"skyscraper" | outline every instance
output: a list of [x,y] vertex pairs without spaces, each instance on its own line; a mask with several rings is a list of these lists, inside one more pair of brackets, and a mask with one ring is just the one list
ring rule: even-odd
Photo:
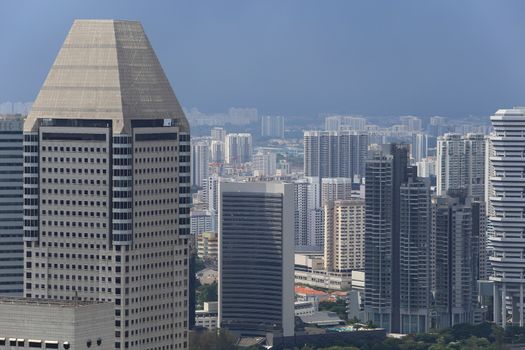
[[22,296],[23,292],[23,211],[23,179],[22,175],[23,169],[23,151],[22,144],[23,138],[22,134],[23,118],[19,116],[0,116],[0,223],[0,267],[0,295],[9,296]]
[[219,163],[223,163],[224,161],[225,152],[224,143],[223,141],[212,140],[211,145],[211,162]]
[[525,185],[523,169],[525,168],[524,148],[525,140],[525,109],[500,109],[490,118],[495,131],[490,137],[493,152],[489,160],[494,174],[490,178],[491,186],[493,190],[490,200],[493,211],[490,218],[493,232],[489,239],[493,255],[489,258],[494,272],[490,278],[494,284],[494,322],[504,327],[511,323],[515,325],[524,326],[524,314],[525,260],[524,252],[525,248],[524,230],[525,224],[525,203],[524,199]]
[[264,137],[284,138],[284,117],[280,116],[262,116],[261,119],[261,136]]
[[192,151],[191,164],[191,186],[202,187],[203,185],[203,180],[208,177],[209,169],[208,171],[210,149],[208,145],[205,141],[199,141],[195,142],[192,142],[191,147]]
[[366,167],[365,228],[365,314],[367,319],[391,332],[402,333],[422,332],[429,328],[429,323],[427,319],[430,300],[430,289],[429,285],[430,221],[429,209],[430,197],[428,182],[416,177],[416,167],[408,167],[408,145],[393,144],[388,151],[374,150]]
[[471,202],[465,190],[450,191],[449,196],[439,196],[432,198],[432,286],[434,297],[434,313],[435,317],[432,321],[434,329],[444,329],[460,323],[473,323],[475,319],[475,313],[481,311],[477,306],[477,280],[482,279],[480,269],[483,268],[485,257],[481,255],[485,248],[485,234],[484,227],[479,224],[484,222],[484,207],[480,207],[480,203]]
[[330,131],[338,131],[341,129],[359,131],[365,130],[366,126],[366,119],[361,117],[347,116],[331,116],[325,118],[325,130]]
[[236,133],[226,135],[225,142],[225,163],[232,165],[237,165],[243,163],[252,161],[252,151],[253,153],[252,144],[252,135],[248,133]]
[[267,332],[283,333],[286,337],[294,334],[294,296],[293,285],[294,281],[293,242],[293,188],[291,184],[273,183],[228,183],[220,182],[219,233],[219,322],[221,327],[245,336],[265,336]]
[[188,252],[190,189],[190,140],[188,123],[150,44],[139,22],[114,20],[76,20],[73,25],[24,124],[24,230],[25,250],[24,293],[26,297],[41,298],[113,301],[115,305],[115,349],[188,349]]
[[436,167],[437,181],[437,195],[446,195],[448,190],[466,189],[468,195],[477,200],[484,200],[485,194],[485,137],[481,134],[468,134],[465,136],[450,133],[438,138],[437,147]]

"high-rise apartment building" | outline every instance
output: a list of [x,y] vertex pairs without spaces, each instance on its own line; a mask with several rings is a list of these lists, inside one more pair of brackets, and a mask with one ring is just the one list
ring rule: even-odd
[[351,131],[304,131],[304,170],[305,176],[314,176],[322,178],[329,177],[344,177],[353,179],[356,176],[364,176],[368,145],[368,134]]
[[0,295],[9,296],[22,296],[23,292],[23,200],[23,149],[22,144],[23,138],[22,133],[23,117],[14,115],[6,116],[0,116],[0,235]]
[[483,271],[486,257],[482,254],[485,250],[485,209],[482,202],[471,202],[465,190],[449,191],[449,196],[439,196],[432,198],[432,254],[432,287],[434,298],[432,326],[435,329],[443,329],[462,323],[475,323],[476,313],[480,312],[477,301],[478,290],[477,283],[478,279],[483,279]]
[[203,180],[208,177],[209,169],[208,170],[210,149],[208,144],[204,141],[199,141],[195,142],[192,142],[191,147],[192,154],[191,159],[191,182],[192,186],[201,187],[203,186]]
[[294,335],[294,265],[293,224],[294,197],[292,185],[279,183],[228,183],[220,182],[219,233],[219,320],[220,328],[224,328],[244,336],[265,336],[268,331],[289,336]]
[[391,332],[402,333],[422,332],[429,328],[428,315],[430,300],[429,274],[430,232],[430,217],[429,213],[430,197],[429,186],[427,182],[417,177],[415,167],[408,167],[409,145],[392,144],[389,151],[376,150],[371,153],[371,158],[367,161],[366,182],[365,213],[365,314],[367,319]]
[[340,200],[325,202],[323,207],[324,215],[324,263],[326,271],[346,272],[363,269],[364,259],[365,207],[364,199],[353,199],[351,200]]
[[437,183],[437,195],[446,195],[448,190],[466,189],[468,195],[477,200],[484,200],[485,196],[485,138],[483,134],[468,134],[464,136],[459,134],[450,133],[438,138],[437,145],[436,167]]
[[188,349],[188,253],[190,190],[190,142],[189,127],[181,107],[139,22],[114,20],[76,20],[73,25],[24,124],[24,234],[25,248],[24,295],[31,298],[72,299],[110,301],[114,303],[115,349]]
[[275,176],[276,172],[277,160],[276,153],[269,151],[260,151],[253,156],[253,172],[254,176],[264,176],[268,177]]
[[225,138],[225,163],[232,165],[236,165],[252,161],[252,154],[253,150],[252,141],[252,135],[248,133],[237,133],[235,134],[227,134]]
[[212,140],[210,148],[211,158],[211,162],[219,163],[223,163],[224,161],[225,154],[224,141]]
[[338,131],[341,129],[359,131],[364,131],[366,128],[366,119],[361,117],[347,116],[331,116],[325,118],[325,131]]
[[402,116],[401,115],[400,120],[405,127],[406,127],[407,131],[412,132],[417,132],[422,130],[422,120],[419,118],[415,116]]
[[261,119],[261,136],[263,137],[284,138],[284,117],[280,116],[262,116]]
[[213,141],[217,141],[224,142],[225,140],[226,135],[226,131],[224,128],[220,127],[213,127],[211,130],[211,136]]
[[525,109],[500,109],[490,118],[495,132],[490,137],[490,142],[493,149],[490,159],[493,174],[490,178],[493,193],[490,198],[492,209],[490,220],[493,232],[489,238],[492,252],[490,259],[493,271],[491,278],[494,285],[494,322],[499,325],[505,327],[510,324],[524,326],[524,322],[525,256],[525,215],[525,183],[523,170],[525,166],[524,150],[525,140]]
[[323,206],[330,201],[351,199],[352,193],[353,188],[352,183],[352,179],[346,178],[323,178],[321,181],[321,206]]

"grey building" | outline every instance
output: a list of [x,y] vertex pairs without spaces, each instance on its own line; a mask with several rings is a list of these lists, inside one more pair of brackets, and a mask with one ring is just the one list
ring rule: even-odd
[[366,166],[365,227],[365,299],[364,303],[366,319],[394,333],[408,333],[425,331],[429,326],[427,317],[430,300],[430,263],[429,259],[430,245],[429,184],[421,178],[417,178],[415,167],[408,167],[409,145],[392,144],[388,150],[374,150]]
[[261,136],[263,137],[284,138],[284,117],[280,116],[261,116]]
[[23,199],[23,154],[22,137],[23,117],[19,115],[1,115],[0,120],[0,243],[0,295],[13,296],[22,296],[23,292]]
[[4,350],[11,349],[54,349],[77,350],[83,349],[104,350],[114,349],[114,333],[113,329],[114,315],[112,303],[104,302],[69,300],[51,300],[4,297],[0,297],[0,349]]
[[114,20],[76,20],[73,25],[24,124],[24,232],[25,250],[24,293],[25,297],[67,300],[75,299],[113,302],[115,349],[188,349],[188,253],[190,190],[190,146],[189,127],[181,107],[139,22]]
[[264,336],[267,332],[282,333],[286,336],[294,335],[294,226],[294,196],[292,184],[274,183],[228,183],[220,182],[219,216],[219,326],[244,336]]
[[483,268],[485,258],[482,252],[486,249],[482,242],[486,240],[484,226],[479,224],[485,221],[485,209],[482,202],[472,202],[466,195],[466,190],[450,191],[448,196],[439,196],[432,198],[432,286],[434,298],[432,324],[433,329],[444,329],[460,323],[474,323],[480,311],[477,301],[478,291],[478,280],[483,272],[479,270]]
[[304,131],[304,170],[305,176],[310,176],[322,178],[331,177],[344,177],[353,179],[356,176],[364,176],[368,144],[368,135],[354,131],[342,130],[338,131]]

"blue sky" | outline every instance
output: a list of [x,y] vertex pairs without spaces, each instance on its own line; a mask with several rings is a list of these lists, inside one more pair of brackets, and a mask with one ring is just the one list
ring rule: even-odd
[[138,1],[128,0],[50,1],[1,0],[0,8],[0,101],[30,101],[34,99],[74,18],[107,18],[136,19],[142,22],[181,103],[187,108],[196,107],[205,112],[219,112],[231,107],[255,107],[265,114],[300,115],[316,116],[322,113],[342,113],[370,115],[400,115],[487,116],[499,108],[525,104],[525,0],[477,0],[372,0],[360,1],[342,0],[319,1],[302,0]]

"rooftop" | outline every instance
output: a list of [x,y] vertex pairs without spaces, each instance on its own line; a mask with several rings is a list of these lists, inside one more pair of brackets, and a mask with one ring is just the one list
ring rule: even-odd
[[80,307],[92,305],[97,304],[110,304],[109,302],[95,301],[69,300],[42,299],[34,298],[10,297],[0,297],[0,304],[6,304],[29,305],[51,306],[64,307]]
[[35,131],[38,126],[37,119],[89,119],[112,120],[114,133],[130,133],[132,119],[173,119],[184,131],[188,131],[188,123],[180,105],[140,23],[136,21],[108,20],[75,20],[34,103],[24,126],[24,131]]

